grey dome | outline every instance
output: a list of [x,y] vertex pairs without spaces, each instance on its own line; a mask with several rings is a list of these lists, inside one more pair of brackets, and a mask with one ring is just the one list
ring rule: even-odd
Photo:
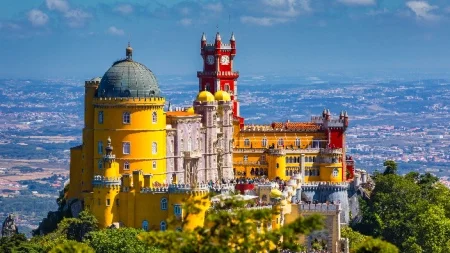
[[134,61],[129,57],[126,59],[115,62],[106,72],[102,78],[97,93],[97,97],[160,97],[160,91],[157,80],[151,70],[150,70],[144,65]]

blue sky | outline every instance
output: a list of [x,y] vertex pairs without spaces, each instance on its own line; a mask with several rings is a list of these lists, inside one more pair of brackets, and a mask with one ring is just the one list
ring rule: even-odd
[[126,45],[129,39],[134,49],[134,59],[145,64],[158,75],[195,75],[195,71],[201,70],[201,59],[199,55],[200,36],[204,31],[211,42],[218,27],[223,39],[228,39],[232,30],[236,36],[238,52],[235,64],[236,70],[249,75],[262,74],[294,75],[305,72],[323,73],[345,71],[356,73],[369,73],[379,71],[398,71],[406,74],[410,71],[445,71],[450,68],[450,0],[413,1],[401,0],[225,0],[218,1],[158,0],[115,1],[111,0],[0,0],[0,53],[3,57],[0,66],[0,78],[86,78],[102,75],[115,60],[123,57]]

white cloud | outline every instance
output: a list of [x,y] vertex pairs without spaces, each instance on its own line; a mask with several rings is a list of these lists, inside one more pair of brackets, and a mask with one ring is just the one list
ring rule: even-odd
[[4,23],[0,22],[0,30],[9,30],[13,31],[14,30],[18,30],[22,28],[20,25],[14,23],[8,22]]
[[190,26],[192,23],[192,19],[186,18],[184,18],[180,20],[179,23],[184,26]]
[[123,15],[127,15],[131,14],[134,10],[133,6],[129,4],[121,4],[114,8],[114,11],[119,13]]
[[49,10],[55,10],[63,13],[67,12],[70,8],[68,2],[64,0],[46,0],[46,5]]
[[221,12],[223,9],[223,7],[221,3],[218,3],[214,4],[208,4],[204,6],[204,9],[207,10],[214,12]]
[[46,5],[49,10],[53,10],[61,13],[66,20],[69,26],[72,27],[80,27],[84,26],[88,19],[92,17],[91,14],[88,13],[80,9],[72,9],[69,4],[66,0],[46,0]]
[[435,21],[441,18],[437,15],[432,13],[433,10],[438,9],[438,7],[429,4],[425,1],[410,1],[406,3],[407,7],[408,7],[414,12],[417,17],[417,18],[430,21]]
[[120,29],[114,26],[112,26],[108,28],[107,33],[111,35],[120,36],[126,35],[125,34],[125,33],[123,29]]
[[290,20],[286,18],[266,17],[256,17],[248,16],[244,16],[240,18],[241,22],[247,24],[251,24],[263,26],[271,26],[275,24],[285,23],[289,21]]
[[376,4],[376,0],[337,0],[337,2],[339,2],[343,4],[350,5],[354,5],[365,6],[374,5]]
[[64,14],[64,16],[67,20],[68,23],[70,27],[80,27],[84,26],[86,22],[91,16],[90,14],[80,9],[71,9]]
[[389,13],[389,10],[386,8],[383,9],[373,10],[368,11],[367,14],[367,15],[371,16],[375,16],[382,15]]
[[283,17],[295,17],[305,12],[311,12],[312,10],[311,6],[310,5],[310,0],[262,0],[262,3],[267,7],[268,7],[265,12],[272,15]]
[[48,15],[41,11],[37,9],[33,9],[27,13],[27,15],[28,19],[33,26],[43,26],[47,23],[49,18]]

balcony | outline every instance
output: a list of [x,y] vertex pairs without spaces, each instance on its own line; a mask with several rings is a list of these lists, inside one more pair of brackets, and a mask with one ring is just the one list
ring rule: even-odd
[[200,151],[183,151],[182,154],[183,152],[183,157],[187,159],[196,159],[201,157],[202,155]]

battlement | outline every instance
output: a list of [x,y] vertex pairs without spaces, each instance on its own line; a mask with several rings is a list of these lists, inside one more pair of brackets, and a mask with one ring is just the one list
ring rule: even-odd
[[160,102],[165,102],[165,98],[163,97],[93,97],[93,102],[102,104],[106,104],[112,102],[116,103],[119,102],[126,103],[153,102],[157,102],[162,103]]
[[308,182],[302,184],[302,189],[305,190],[316,190],[320,189],[331,190],[344,191],[348,189],[349,185],[349,183],[347,182]]
[[99,175],[95,175],[93,180],[92,181],[93,186],[120,186],[121,184],[121,177],[106,177]]
[[207,193],[210,191],[218,191],[226,189],[234,189],[234,184],[198,184],[194,186],[189,184],[168,184],[170,185],[166,185],[149,187],[142,188],[141,193]]
[[96,81],[85,81],[85,86],[99,86],[100,82],[101,81],[94,80]]
[[340,204],[328,204],[324,203],[320,204],[309,204],[302,202],[299,204],[299,208],[301,212],[311,212],[330,213],[334,213],[339,212],[342,210]]
[[267,162],[263,161],[233,161],[233,165],[264,165],[262,166],[267,165]]
[[224,78],[228,77],[233,78],[238,78],[239,76],[239,72],[237,71],[198,71],[197,73],[197,77],[202,77],[215,76],[219,78]]

